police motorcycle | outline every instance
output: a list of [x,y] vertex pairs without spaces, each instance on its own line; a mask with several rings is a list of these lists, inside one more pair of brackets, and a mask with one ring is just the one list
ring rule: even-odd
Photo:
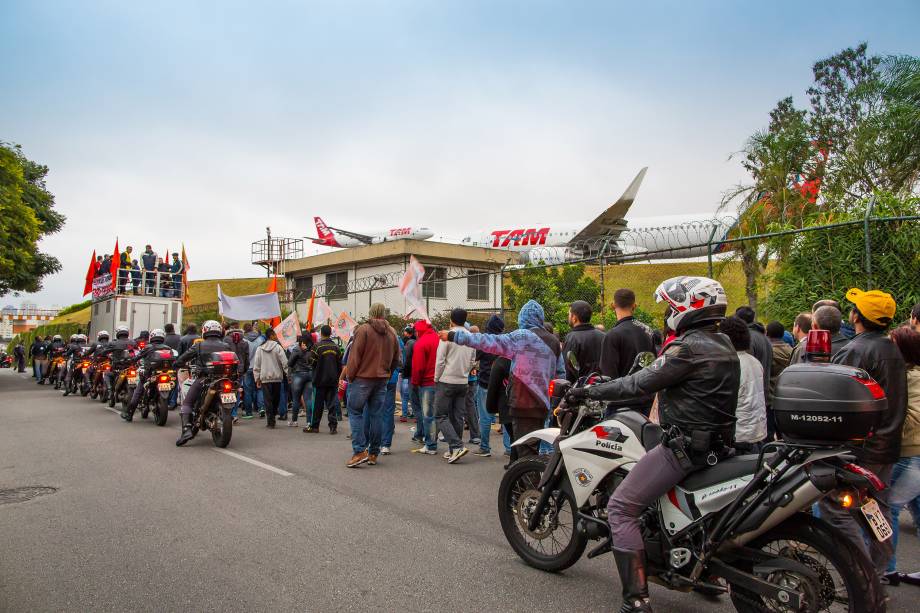
[[64,354],[65,349],[62,338],[59,334],[54,336],[50,355],[50,362],[48,380],[53,381],[55,390],[60,390],[63,382],[64,371],[66,366],[66,361]]
[[[690,474],[645,511],[641,519],[649,580],[670,589],[715,595],[728,592],[737,611],[885,611],[884,596],[871,562],[843,533],[808,513],[813,503],[829,495],[854,512],[873,537],[883,542],[893,533],[873,496],[886,486],[875,474],[855,464],[851,448],[872,435],[877,420],[887,406],[883,389],[863,370],[839,365],[809,363],[789,366],[779,377],[772,408],[783,440],[766,444],[760,454],[729,457]],[[606,503],[638,459],[664,440],[662,428],[637,411],[590,399],[566,400],[571,383],[561,378],[550,384],[550,396],[562,400],[554,414],[560,427],[538,430],[513,443],[518,446],[536,439],[553,444],[551,455],[522,458],[509,467],[501,482],[498,498],[500,522],[509,544],[528,565],[550,572],[562,571],[580,559],[590,541],[597,543],[587,554],[590,559],[612,550]],[[610,378],[593,375],[577,381],[574,388],[604,383]],[[639,354],[632,371],[652,365],[654,354]],[[830,354],[830,336],[818,340]]]
[[197,380],[202,386],[202,390],[193,406],[191,420],[193,437],[201,430],[207,430],[211,432],[213,444],[222,449],[229,445],[232,435],[232,411],[237,402],[237,394],[240,386],[238,373],[239,359],[233,351],[219,351],[208,354],[202,367],[193,365],[190,371],[191,377],[189,381]]
[[[141,417],[146,420],[152,408],[154,414],[156,426],[165,426],[168,418],[168,401],[176,382],[176,373],[174,369],[174,361],[177,355],[173,349],[159,349],[153,351],[147,358],[148,365],[140,367],[137,371],[138,375],[146,375],[140,395],[138,407],[141,411]],[[132,396],[134,392],[133,386],[131,392]],[[145,368],[150,372],[144,372]]]
[[104,403],[108,401],[109,393],[108,387],[105,380],[105,374],[111,371],[111,359],[107,356],[93,355],[91,368],[92,372],[92,376],[89,382],[89,394],[90,398]]
[[76,343],[78,346],[68,350],[69,356],[65,367],[64,392],[65,396],[75,394],[80,391],[84,397],[89,393],[89,387],[85,384],[86,372],[90,365],[88,354],[90,349],[86,344],[87,339],[85,334],[76,334],[71,337],[71,343]]

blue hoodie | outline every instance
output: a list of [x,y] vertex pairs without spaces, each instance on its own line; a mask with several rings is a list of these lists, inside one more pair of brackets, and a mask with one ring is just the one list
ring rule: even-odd
[[[544,415],[550,406],[548,388],[550,380],[557,377],[564,378],[565,372],[561,351],[557,354],[540,336],[545,336],[552,341],[556,337],[550,337],[544,328],[544,310],[535,300],[530,300],[521,308],[518,318],[518,329],[506,334],[474,334],[464,330],[458,330],[453,333],[453,341],[458,344],[467,346],[511,360],[511,374],[514,381],[526,387],[530,397],[538,402],[540,406],[519,406],[513,398],[510,402],[512,416],[529,417],[539,416],[533,410],[524,412],[520,409],[541,409]],[[512,396],[518,396],[518,403],[533,404],[528,402],[512,392]]]

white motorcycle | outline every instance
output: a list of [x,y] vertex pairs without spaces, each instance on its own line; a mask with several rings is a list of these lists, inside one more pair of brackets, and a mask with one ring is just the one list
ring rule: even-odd
[[[872,473],[854,464],[853,452],[842,443],[867,438],[886,402],[879,386],[863,370],[828,364],[790,366],[780,377],[773,407],[784,441],[769,443],[760,454],[730,457],[691,474],[644,513],[642,523],[650,580],[672,589],[717,595],[728,592],[737,611],[885,611],[884,597],[871,561],[841,532],[809,514],[811,505],[829,494],[854,512],[880,541],[891,537],[891,530],[872,495],[885,485]],[[606,401],[582,400],[570,404],[563,400],[555,412],[560,427],[539,430],[515,442],[515,446],[541,439],[553,445],[552,454],[519,459],[506,472],[499,488],[498,507],[503,532],[514,550],[528,565],[551,572],[567,569],[583,555],[589,540],[600,541],[587,555],[592,558],[612,550],[607,515],[607,501],[637,461],[664,439],[662,429],[634,410],[609,408]],[[572,385],[566,380],[554,380],[550,388],[551,397],[564,398]],[[647,366],[655,359],[651,353],[639,355],[633,370]],[[579,381],[578,386],[602,383],[607,378],[592,376]]]

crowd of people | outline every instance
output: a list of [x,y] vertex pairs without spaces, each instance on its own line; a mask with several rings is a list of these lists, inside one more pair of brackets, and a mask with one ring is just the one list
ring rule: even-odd
[[[563,339],[553,333],[540,304],[531,299],[519,311],[516,329],[506,333],[503,317],[491,315],[480,332],[461,307],[450,311],[450,329],[438,331],[422,319],[397,332],[386,320],[386,308],[377,302],[343,347],[327,324],[314,331],[304,331],[287,351],[272,328],[249,323],[239,327],[207,322],[203,330],[237,353],[243,392],[234,419],[264,418],[266,428],[275,428],[279,420],[294,428],[304,416],[303,434],[320,433],[325,413],[329,434],[336,434],[344,413],[349,422],[351,452],[346,466],[375,465],[392,450],[399,398],[399,422],[415,422],[410,431],[417,455],[438,455],[440,442],[445,444],[444,460],[453,465],[468,454],[491,457],[493,435],[502,432],[504,453],[513,459],[542,452],[536,442],[512,446],[512,442],[550,423],[552,402],[547,385],[554,377],[577,381],[595,373],[612,381],[582,392],[610,400],[610,410],[626,405],[665,425],[681,412],[660,391],[680,384],[689,373],[709,367],[719,393],[692,401],[700,405],[680,419],[697,419],[699,411],[712,404],[711,415],[726,416],[712,436],[712,445],[739,453],[753,453],[780,436],[771,403],[781,373],[791,365],[810,360],[805,344],[810,330],[826,330],[831,340],[830,362],[864,369],[884,389],[888,407],[871,437],[858,452],[860,464],[877,474],[889,487],[878,495],[896,534],[891,541],[864,540],[860,525],[832,499],[823,500],[814,511],[853,539],[888,582],[918,582],[918,576],[895,572],[899,510],[906,505],[920,522],[920,305],[914,306],[908,323],[895,326],[896,300],[884,291],[851,289],[844,304],[832,299],[816,301],[811,311],[798,314],[788,331],[781,321],[759,322],[754,308],[742,306],[726,317],[724,289],[713,280],[684,277],[665,281],[657,292],[669,305],[661,331],[636,320],[637,296],[627,288],[615,291],[613,305],[618,322],[608,331],[592,323],[592,306],[580,300],[570,304],[569,331]],[[57,339],[36,339],[28,351],[38,383],[45,381],[47,357]],[[169,325],[163,343],[185,355],[201,338],[195,325],[189,325],[180,337]],[[638,355],[647,351],[660,357],[645,380],[630,374]],[[615,492],[608,509],[623,527],[639,521],[627,506],[616,507]],[[690,286],[698,293],[707,288],[722,302],[701,308],[702,299],[682,305],[677,300],[690,300]],[[636,556],[616,558],[625,585],[635,578]],[[662,460],[642,492],[668,476],[668,460]],[[617,491],[628,491],[636,468]],[[694,310],[710,315],[691,324]],[[680,479],[687,471],[674,471],[673,479]],[[719,305],[718,317],[706,310]],[[650,384],[652,376],[669,380]]]
[[[139,260],[134,258],[133,247],[128,245],[119,255],[116,274],[117,278],[116,291],[121,294],[130,292],[136,295],[151,295],[163,297],[181,297],[184,266],[179,253],[174,251],[171,262],[165,260],[153,251],[151,245],[147,245]],[[97,256],[93,276],[94,280],[112,272],[112,255],[106,254],[102,256]]]

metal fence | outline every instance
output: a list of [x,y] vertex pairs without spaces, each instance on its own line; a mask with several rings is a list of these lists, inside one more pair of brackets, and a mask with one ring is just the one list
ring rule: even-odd
[[[469,310],[471,323],[480,324],[492,313],[502,314],[509,327],[514,327],[519,307],[529,298],[537,299],[547,312],[547,318],[564,333],[568,304],[575,300],[584,300],[595,306],[595,322],[611,326],[615,321],[610,306],[617,288],[631,288],[636,294],[641,316],[653,325],[659,324],[661,308],[653,302],[654,289],[664,279],[680,275],[705,275],[719,280],[728,292],[730,309],[754,302],[762,320],[777,319],[790,328],[795,314],[809,309],[815,300],[826,298],[842,300],[849,287],[876,288],[891,292],[899,306],[898,319],[903,319],[913,304],[920,302],[920,215],[878,217],[870,216],[818,226],[795,227],[742,236],[733,220],[720,219],[646,230],[632,230],[621,233],[617,240],[595,239],[560,248],[536,246],[527,255],[528,264],[508,264],[499,270],[470,272],[467,268],[437,267],[426,273],[423,291],[432,320],[443,323],[451,308],[459,306]],[[374,301],[386,304],[395,318],[405,315],[405,303],[398,289],[400,271],[314,286],[315,291],[335,308],[336,300],[367,307]],[[283,294],[281,301],[291,307],[309,300],[307,292],[293,289]]]

